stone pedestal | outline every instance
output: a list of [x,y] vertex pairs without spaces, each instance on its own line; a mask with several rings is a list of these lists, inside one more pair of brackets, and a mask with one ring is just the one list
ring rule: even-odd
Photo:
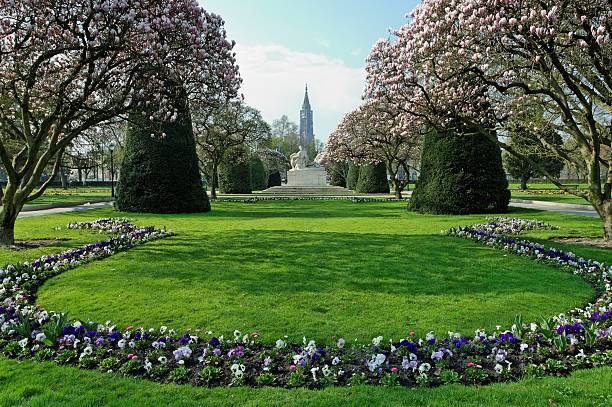
[[310,167],[303,169],[292,169],[287,172],[287,183],[286,185],[291,187],[296,186],[327,186],[327,174],[324,168],[318,167]]

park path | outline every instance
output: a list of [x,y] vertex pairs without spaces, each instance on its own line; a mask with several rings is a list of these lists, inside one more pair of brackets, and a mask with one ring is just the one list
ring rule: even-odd
[[548,211],[557,212],[572,215],[584,216],[597,218],[599,216],[595,210],[586,205],[570,205],[557,203],[557,204],[549,202],[525,201],[520,202],[511,202],[509,206],[515,207]]
[[102,202],[100,203],[86,204],[70,207],[44,209],[25,212],[21,212],[18,216],[19,218],[23,218],[41,216],[56,214],[65,213],[75,212],[87,210],[103,208],[112,207],[113,202]]
[[[511,207],[516,207],[563,213],[573,215],[592,217],[598,217],[597,213],[586,205],[576,205],[556,204],[548,202],[526,201],[520,202],[511,202]],[[20,213],[19,218],[42,216],[55,214],[75,212],[95,209],[112,207],[113,202],[104,202],[100,203],[88,204],[71,207],[44,209]]]

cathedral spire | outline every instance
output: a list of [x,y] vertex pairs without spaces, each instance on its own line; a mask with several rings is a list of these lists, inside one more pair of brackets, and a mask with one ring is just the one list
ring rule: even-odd
[[302,110],[311,110],[308,93],[308,87],[306,83],[305,90],[305,94],[303,103]]

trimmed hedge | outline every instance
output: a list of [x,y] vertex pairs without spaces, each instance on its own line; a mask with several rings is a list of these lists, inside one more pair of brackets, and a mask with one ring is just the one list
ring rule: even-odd
[[346,187],[351,190],[355,191],[357,186],[357,183],[359,178],[360,166],[357,165],[353,163],[350,163],[347,175],[346,182]]
[[227,194],[252,194],[252,189],[251,168],[250,161],[247,156],[246,152],[240,149],[236,149],[230,152],[219,168],[219,187],[221,192]]
[[268,177],[268,188],[269,188],[282,185],[282,180],[281,175],[279,171],[275,171],[277,172],[272,172]]
[[252,189],[257,191],[266,189],[267,187],[268,177],[262,160],[256,156],[252,156],[250,163],[250,171],[251,175]]
[[[119,210],[129,212],[166,213],[190,213],[211,211],[210,203],[201,181],[190,114],[184,93],[179,87],[169,88],[169,92],[176,91],[179,96],[175,106],[179,113],[176,122],[152,122],[146,112],[133,112],[130,116],[130,122],[126,136],[123,161],[117,186],[116,206]],[[153,137],[150,134],[165,135]]]
[[409,205],[409,209],[423,213],[446,214],[502,213],[507,211],[510,198],[506,176],[502,164],[501,152],[499,146],[485,136],[477,134],[462,134],[454,132],[440,132],[432,131],[425,136],[422,153],[421,172]]
[[328,171],[330,174],[330,179],[331,177],[330,184],[333,186],[337,186],[346,188],[347,184],[345,176],[349,164],[342,162],[338,162],[328,165]]
[[359,172],[359,176],[356,188],[356,192],[361,193],[389,193],[390,190],[387,173],[386,166],[383,162],[376,164],[366,164],[362,166]]

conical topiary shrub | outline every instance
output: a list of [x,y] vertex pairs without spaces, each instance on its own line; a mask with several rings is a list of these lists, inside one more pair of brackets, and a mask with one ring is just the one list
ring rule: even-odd
[[375,164],[366,164],[362,166],[359,172],[359,176],[356,188],[356,192],[363,193],[389,193],[390,190],[385,163],[381,163]]
[[334,162],[327,166],[328,173],[330,173],[330,185],[335,186],[346,188],[346,180],[345,175],[347,172],[348,164],[344,162]]
[[359,176],[360,168],[359,166],[353,163],[350,163],[349,166],[346,179],[346,187],[351,190],[355,191],[356,189]]
[[275,172],[270,173],[268,177],[268,188],[271,188],[277,186],[281,186],[282,184],[282,179],[281,175],[279,171],[275,171]]
[[219,187],[221,192],[227,194],[252,194],[251,168],[250,163],[246,152],[239,148],[236,148],[228,154],[226,158],[219,168]]
[[251,175],[252,189],[258,191],[263,190],[267,188],[267,183],[268,179],[266,171],[263,163],[261,159],[256,156],[252,156],[250,163],[250,169]]
[[156,213],[184,213],[205,212],[211,209],[208,197],[203,187],[198,165],[190,113],[184,91],[180,86],[173,87],[169,84],[168,91],[174,92],[178,114],[176,121],[168,122],[152,121],[147,112],[134,112],[130,114],[122,164],[117,189],[116,206],[120,211]]
[[409,208],[424,213],[443,214],[502,213],[507,211],[510,198],[506,176],[503,168],[500,147],[486,136],[472,133],[464,134],[453,132],[437,132],[433,131],[425,136],[422,153],[420,176],[410,201]]

